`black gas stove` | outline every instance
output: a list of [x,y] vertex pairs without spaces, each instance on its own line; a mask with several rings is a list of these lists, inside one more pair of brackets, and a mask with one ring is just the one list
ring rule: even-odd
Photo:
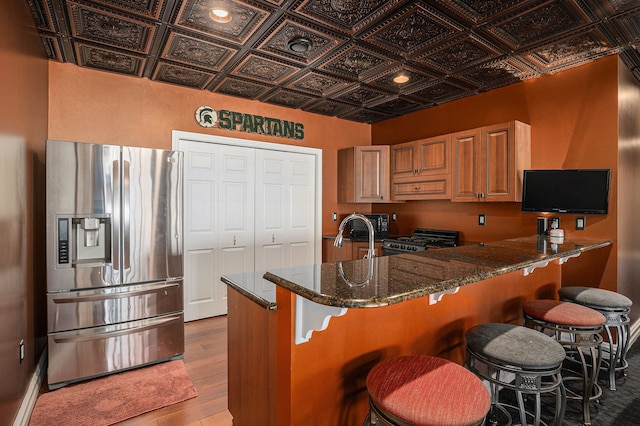
[[404,253],[408,253],[440,248],[453,247],[457,246],[459,241],[459,233],[458,231],[417,228],[412,236],[401,237],[384,239],[383,244],[383,255],[387,255]]

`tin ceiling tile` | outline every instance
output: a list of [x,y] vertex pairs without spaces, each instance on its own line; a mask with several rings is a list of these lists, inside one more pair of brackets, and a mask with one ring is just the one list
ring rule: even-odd
[[299,14],[308,18],[322,23],[332,28],[343,31],[350,34],[354,34],[360,31],[388,11],[393,9],[399,2],[395,1],[373,0],[303,0],[297,2],[293,9]]
[[540,2],[534,7],[519,9],[506,18],[500,20],[494,24],[488,26],[490,31],[514,50],[528,47],[543,40],[555,37],[563,33],[573,31],[583,25],[587,25],[592,22],[576,7],[572,7],[573,2],[565,0],[557,0],[549,2]]
[[391,65],[398,62],[394,60],[357,45],[351,44],[336,54],[324,64],[319,66],[320,69],[343,76],[347,78],[354,78],[359,79],[379,73],[383,67]]
[[248,99],[257,99],[271,88],[270,85],[249,81],[233,77],[227,77],[216,87],[215,92]]
[[210,73],[205,72],[188,67],[170,63],[163,61],[159,61],[155,72],[152,77],[152,80],[195,88],[203,89],[214,76]]
[[277,85],[297,72],[301,68],[278,61],[274,59],[270,59],[253,54],[248,54],[230,74],[240,77],[252,79]]
[[159,19],[164,3],[162,0],[91,0],[102,7],[118,9],[125,12],[134,14],[153,19]]
[[316,98],[310,95],[297,92],[285,89],[280,89],[260,100],[265,102],[282,106],[298,109],[311,102]]
[[378,22],[373,29],[363,34],[362,39],[387,50],[391,53],[403,55],[440,42],[447,37],[460,33],[465,28],[437,10],[421,2],[409,2],[406,7],[402,8],[385,20]]
[[438,49],[431,50],[413,60],[414,63],[421,64],[437,70],[443,73],[450,74],[457,70],[471,67],[483,62],[505,55],[494,46],[474,35],[470,35],[463,38],[458,38],[447,43],[439,46]]
[[[43,55],[52,60],[235,96],[267,102],[362,122],[376,122],[411,110],[425,108],[530,78],[579,65],[616,52],[636,77],[640,68],[640,1],[636,0],[288,0],[223,0],[230,7],[231,19],[228,23],[215,22],[210,17],[211,0],[26,0],[31,8],[35,25],[43,43]],[[392,80],[401,71],[410,77],[408,84],[399,85]],[[296,37],[300,39],[296,50],[290,49],[289,43]]]
[[99,43],[105,43],[111,46],[141,53],[147,53],[157,27],[152,23],[129,17],[114,11],[106,11],[83,4],[77,3],[68,3],[72,36],[79,39]]
[[612,47],[600,32],[595,28],[587,32],[578,33],[531,50],[528,54],[528,58],[537,68],[547,72],[553,72],[557,70],[579,65],[586,61],[590,61],[597,57],[610,54]]
[[145,55],[136,55],[126,52],[109,49],[100,48],[92,45],[80,43],[76,43],[76,57],[80,66],[84,66],[105,71],[120,73],[133,76],[140,76],[144,65],[146,61]]
[[288,88],[313,94],[322,97],[335,92],[345,87],[350,81],[326,74],[313,71],[308,71],[298,79],[287,85]]
[[227,1],[232,18],[231,22],[225,23],[219,23],[210,18],[211,0],[185,0],[180,8],[175,24],[180,28],[197,31],[229,41],[244,45],[269,15],[268,11],[262,9],[255,5],[237,1]]
[[175,32],[171,32],[167,41],[161,57],[170,60],[203,67],[211,70],[218,71],[225,65],[231,56],[238,52],[236,49],[228,47],[191,36],[180,34]]
[[347,38],[342,38],[336,34],[330,34],[317,29],[312,26],[297,22],[289,18],[290,19],[282,19],[258,46],[258,49],[292,60],[307,64],[311,63],[330,50],[343,42]]

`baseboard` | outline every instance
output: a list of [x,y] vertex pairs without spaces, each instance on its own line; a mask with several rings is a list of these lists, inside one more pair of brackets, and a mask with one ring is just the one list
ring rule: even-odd
[[20,408],[14,421],[12,426],[28,426],[30,418],[36,403],[42,383],[45,377],[47,360],[47,351],[46,347],[41,356],[21,404]]

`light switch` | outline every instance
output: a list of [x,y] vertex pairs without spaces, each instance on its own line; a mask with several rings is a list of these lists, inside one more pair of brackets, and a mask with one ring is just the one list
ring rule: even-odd
[[483,226],[487,225],[486,224],[486,215],[484,214],[479,214],[478,219],[478,225]]
[[586,226],[586,218],[584,217],[576,217],[576,222],[575,229],[578,230],[584,230]]

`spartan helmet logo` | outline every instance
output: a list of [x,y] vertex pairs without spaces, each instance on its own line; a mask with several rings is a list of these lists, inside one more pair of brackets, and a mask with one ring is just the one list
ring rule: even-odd
[[217,115],[216,111],[212,108],[208,106],[202,106],[197,109],[195,116],[196,121],[203,127],[209,128],[210,127],[214,127],[217,122]]

